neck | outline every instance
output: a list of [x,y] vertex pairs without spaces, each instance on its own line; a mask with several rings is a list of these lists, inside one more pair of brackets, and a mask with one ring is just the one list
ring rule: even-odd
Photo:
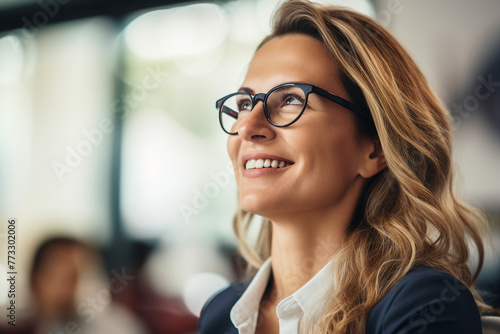
[[272,244],[271,248],[273,280],[271,290],[275,300],[279,301],[289,296],[298,290],[320,271],[328,262],[341,246],[348,227],[355,211],[360,189],[344,199],[340,205],[325,211],[311,213],[295,214],[287,219],[272,220]]
[[343,233],[336,234],[328,233],[316,233],[303,224],[305,228],[301,229],[273,224],[272,246],[271,250],[273,279],[273,289],[276,295],[281,299],[285,298],[295,292],[307,282],[326,265],[332,255],[337,251],[341,244]]

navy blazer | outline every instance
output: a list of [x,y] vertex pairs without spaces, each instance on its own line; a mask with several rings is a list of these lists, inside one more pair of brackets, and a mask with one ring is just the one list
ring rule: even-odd
[[[436,269],[425,267],[419,267],[406,274],[372,310],[368,315],[365,334],[404,334],[408,333],[443,334],[449,333],[458,334],[481,334],[481,320],[479,310],[471,293],[467,287],[452,275]],[[249,281],[236,282],[207,301],[202,310],[199,323],[200,334],[237,334],[238,332],[230,320],[230,311],[233,306],[247,288]]]

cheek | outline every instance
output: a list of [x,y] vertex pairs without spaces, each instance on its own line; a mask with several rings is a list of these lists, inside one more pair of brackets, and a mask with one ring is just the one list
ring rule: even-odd
[[235,137],[237,136],[229,136],[227,143],[227,151],[230,158],[234,165],[235,160],[237,157],[239,145],[239,140]]
[[297,150],[303,158],[305,170],[300,171],[303,176],[313,182],[318,188],[318,192],[323,189],[326,190],[324,186],[329,185],[332,187],[345,185],[349,183],[356,177],[357,173],[360,148],[355,137],[348,128],[342,129],[333,126],[326,129],[319,129],[314,133],[310,133],[307,137],[303,137],[301,141],[297,141],[295,146]]
[[238,181],[238,159],[238,154],[241,140],[236,136],[229,136],[227,143],[227,151],[230,159],[233,165],[234,170],[236,179]]

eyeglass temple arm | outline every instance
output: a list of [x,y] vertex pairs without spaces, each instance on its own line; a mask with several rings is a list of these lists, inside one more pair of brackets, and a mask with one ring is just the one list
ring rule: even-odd
[[312,91],[324,97],[352,111],[360,114],[360,115],[369,119],[371,119],[371,115],[368,110],[358,108],[355,104],[340,97],[332,94],[329,92],[318,87],[314,86]]
[[226,114],[236,119],[238,118],[238,113],[234,111],[234,110],[223,105],[222,102],[217,101],[216,106],[216,107],[218,110],[221,106],[222,105],[222,108],[221,112]]

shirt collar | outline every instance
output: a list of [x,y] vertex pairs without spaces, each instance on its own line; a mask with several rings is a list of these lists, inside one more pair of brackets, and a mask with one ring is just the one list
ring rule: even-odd
[[231,320],[236,327],[241,330],[241,327],[246,325],[255,326],[256,324],[260,303],[268,283],[271,271],[271,258],[269,257],[262,265],[252,280],[247,288],[231,310],[230,315]]
[[333,282],[333,271],[332,264],[333,260],[330,260],[319,272],[304,285],[293,294],[287,298],[293,297],[297,302],[304,313],[310,320],[316,319],[323,308],[327,300],[327,294]]
[[[270,278],[271,270],[271,258],[268,258],[262,265],[245,291],[240,298],[235,304],[231,310],[230,317],[232,322],[241,332],[244,327],[249,327],[254,328],[257,322],[258,314],[261,300]],[[280,305],[285,305],[295,300],[302,310],[305,316],[312,320],[316,319],[326,302],[326,296],[333,281],[333,275],[332,260],[330,260],[316,275],[292,295],[282,300],[278,305],[277,309],[278,317],[280,313]]]

